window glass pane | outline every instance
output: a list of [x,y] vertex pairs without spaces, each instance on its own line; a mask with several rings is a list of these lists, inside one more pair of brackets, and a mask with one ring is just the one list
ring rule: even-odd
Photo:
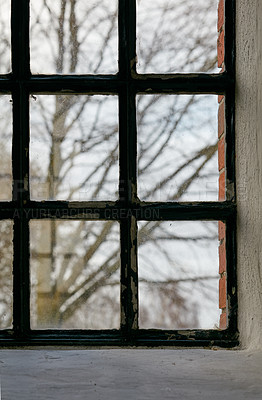
[[139,269],[139,328],[178,329],[215,329],[219,327],[219,319],[220,315],[218,293],[219,278],[218,235],[218,222],[186,221],[172,221],[164,222],[152,221],[152,222],[139,222],[139,247],[138,251]]
[[1,220],[0,223],[0,280],[1,284],[0,297],[0,329],[5,329],[12,328],[13,316],[12,318],[13,310],[13,298],[12,294],[13,288],[13,276],[12,272],[13,254],[13,223],[8,220]]
[[118,105],[116,96],[83,96],[55,95],[45,96],[41,95],[31,97],[31,123],[30,154],[31,160],[30,167],[31,189],[31,198],[38,200],[56,199],[61,200],[115,200],[118,196],[118,178],[119,174],[118,159]]
[[217,72],[217,8],[218,0],[157,0],[153,1],[149,0],[137,0],[137,31],[138,63],[138,72],[142,73],[191,72]]
[[219,178],[217,142],[217,120],[218,108],[217,95],[139,95],[137,99],[138,149],[138,194],[141,200],[156,201],[205,201],[218,200],[218,182]]
[[90,221],[58,221],[44,220],[38,221],[34,220],[30,222],[31,254],[31,328],[36,329],[104,329],[119,328],[120,302],[120,293],[119,228],[118,223]]
[[0,61],[0,73],[3,74],[9,73],[11,70],[11,17],[10,19],[11,13],[11,0],[1,0],[0,5]]
[[12,200],[12,165],[11,161],[12,145],[12,103],[11,96],[7,95],[0,95],[0,136],[1,158],[0,181],[0,200],[6,201],[8,200]]
[[153,221],[149,222],[139,222],[139,247],[138,251],[139,291],[139,328],[180,329],[215,329],[219,327],[219,317],[220,317],[218,288],[219,284],[218,227],[218,222],[186,221],[172,221],[164,222]]
[[117,0],[65,0],[59,1],[45,0],[31,0],[31,69],[33,73],[70,74],[87,74],[116,73],[118,68],[117,63]]

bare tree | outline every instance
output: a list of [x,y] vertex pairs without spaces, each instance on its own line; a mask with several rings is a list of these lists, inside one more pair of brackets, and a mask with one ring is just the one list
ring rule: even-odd
[[[117,221],[31,221],[31,294],[32,326],[39,328],[117,328],[119,324],[119,229]],[[31,96],[30,174],[32,199],[40,200],[118,200],[118,116],[116,96],[63,95]],[[138,195],[142,201],[215,200],[217,195],[217,179],[216,102],[215,96],[178,96],[140,95],[137,100],[138,150]],[[196,282],[201,286],[201,295],[212,299],[214,266],[208,271],[195,271],[194,254],[199,253],[199,248],[210,249],[217,240],[217,224],[197,224],[183,235],[180,231],[185,225],[180,223],[178,231],[169,228],[169,224],[156,222],[141,222],[139,226],[140,294],[140,323],[142,327],[178,328],[198,326],[197,301],[188,294]],[[57,2],[43,0],[31,3],[31,60],[33,73],[93,73],[117,73],[117,3],[110,1],[61,0]],[[197,6],[193,0],[173,2],[166,0],[154,4],[144,1],[138,2],[138,72],[214,71],[216,65],[215,34],[216,1],[199,1]],[[183,266],[179,253],[173,256],[170,243],[188,259]],[[155,248],[158,252],[157,259],[147,257]],[[204,264],[212,262],[212,255]]]

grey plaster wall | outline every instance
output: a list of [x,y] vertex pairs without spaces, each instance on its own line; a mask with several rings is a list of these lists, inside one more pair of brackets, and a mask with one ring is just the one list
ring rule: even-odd
[[237,81],[236,94],[236,144],[237,166],[237,191],[238,213],[238,242],[237,246],[238,268],[239,321],[240,336],[242,347],[257,348],[262,348],[262,217],[262,96],[262,0],[236,0],[236,34],[237,42],[236,77]]

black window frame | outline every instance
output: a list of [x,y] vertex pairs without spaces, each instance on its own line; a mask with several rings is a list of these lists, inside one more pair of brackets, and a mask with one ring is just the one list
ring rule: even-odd
[[[29,0],[11,0],[11,25],[12,73],[0,76],[0,93],[12,94],[13,112],[13,146],[12,150],[13,186],[13,201],[0,202],[0,219],[10,219],[14,221],[13,298],[13,329],[0,331],[0,346],[39,345],[138,346],[211,346],[232,347],[238,345],[237,318],[236,242],[236,207],[235,198],[232,194],[235,190],[234,104],[235,78],[235,0],[225,0],[225,71],[218,74],[197,73],[153,74],[137,74],[136,69],[136,0],[119,0],[118,34],[119,38],[119,71],[117,75],[31,75],[30,70],[29,37]],[[82,330],[30,330],[29,222],[31,218],[47,219],[58,218],[65,219],[69,211],[72,219],[90,219],[90,213],[93,220],[118,220],[120,224],[121,254],[121,330],[86,331]],[[228,312],[228,327],[224,330],[193,330],[175,331],[138,329],[138,307],[137,234],[137,221],[148,220],[150,215],[154,215],[154,220],[166,221],[189,220],[223,220],[226,224],[227,292]],[[39,202],[30,200],[29,163],[29,99],[31,94],[59,94],[62,90],[64,94],[116,94],[119,99],[119,125],[120,169],[119,202],[79,202],[76,207],[65,201],[51,201]],[[224,94],[226,101],[225,115],[226,127],[226,171],[229,190],[225,201],[184,203],[180,202],[142,202],[138,199],[136,190],[137,180],[136,158],[137,152],[136,111],[136,94],[160,94]],[[130,284],[133,279],[135,287]]]

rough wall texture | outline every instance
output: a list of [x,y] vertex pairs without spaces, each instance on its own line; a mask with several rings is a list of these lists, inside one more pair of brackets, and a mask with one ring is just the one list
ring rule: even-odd
[[238,261],[238,288],[239,310],[239,328],[242,347],[262,348],[262,220],[262,85],[262,0],[236,0],[236,36],[237,40],[236,57],[236,78],[237,82],[236,93],[236,124],[237,186],[238,218],[238,249],[237,253]]

